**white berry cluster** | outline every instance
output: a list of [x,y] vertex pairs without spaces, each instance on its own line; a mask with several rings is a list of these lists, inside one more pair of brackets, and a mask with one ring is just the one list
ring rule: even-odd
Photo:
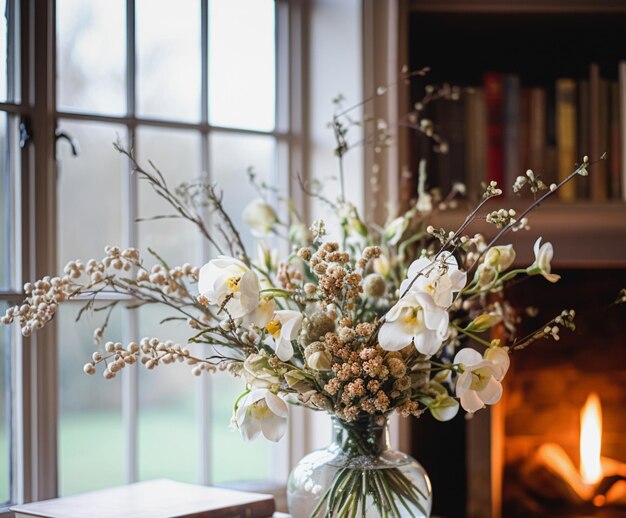
[[10,324],[17,320],[20,326],[23,336],[29,337],[35,331],[40,329],[55,316],[59,303],[66,300],[76,293],[77,286],[69,275],[61,277],[46,277],[33,283],[26,283],[23,288],[27,297],[22,305],[10,307],[0,319],[1,324]]

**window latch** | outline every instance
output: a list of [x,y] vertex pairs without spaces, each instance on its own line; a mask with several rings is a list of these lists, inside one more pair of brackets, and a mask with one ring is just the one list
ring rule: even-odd
[[19,125],[19,143],[20,149],[24,149],[29,141],[31,140],[31,135],[29,131],[27,123],[23,120]]
[[67,141],[70,146],[71,150],[72,156],[76,157],[79,156],[80,151],[80,147],[78,141],[67,133],[57,128],[55,131],[55,139],[57,142],[62,139]]

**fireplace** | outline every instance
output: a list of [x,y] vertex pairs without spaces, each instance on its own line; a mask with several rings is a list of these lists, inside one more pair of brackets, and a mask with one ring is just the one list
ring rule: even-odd
[[[538,305],[541,311],[535,320],[539,324],[571,303],[577,311],[576,331],[562,334],[561,340],[537,342],[523,352],[515,354],[511,371],[506,380],[506,397],[500,409],[503,421],[503,448],[502,507],[504,516],[514,518],[518,516],[626,516],[626,493],[620,496],[626,482],[626,340],[624,329],[626,318],[624,306],[609,307],[621,287],[626,286],[626,270],[590,269],[564,271],[562,280],[556,285],[534,290],[532,286],[538,279],[532,279],[509,290],[508,296],[520,307]],[[533,294],[544,293],[540,301],[533,300]],[[598,447],[604,460],[604,468],[597,453]]]
[[[527,307],[538,306],[539,312],[520,333],[532,331],[563,309],[575,309],[577,330],[573,332],[563,331],[559,342],[542,340],[514,354],[510,371],[505,379],[505,394],[501,402],[490,410],[483,410],[470,419],[458,415],[451,423],[441,424],[424,418],[412,426],[413,452],[430,473],[435,487],[443,488],[441,497],[435,496],[434,513],[442,518],[461,516],[470,518],[563,517],[592,516],[601,517],[626,516],[626,505],[602,501],[606,491],[621,480],[619,476],[596,483],[588,498],[574,498],[568,492],[567,483],[551,467],[542,465],[546,451],[556,450],[580,479],[580,432],[581,411],[591,394],[598,394],[602,414],[601,455],[614,461],[611,469],[623,469],[626,476],[626,418],[626,310],[624,306],[608,307],[618,296],[619,289],[626,286],[626,268],[564,269],[560,268],[561,282],[550,286],[544,278],[531,278],[509,288],[506,297],[521,311]],[[626,488],[625,481],[623,487],[616,486],[618,492]],[[626,504],[626,490],[622,502]]]

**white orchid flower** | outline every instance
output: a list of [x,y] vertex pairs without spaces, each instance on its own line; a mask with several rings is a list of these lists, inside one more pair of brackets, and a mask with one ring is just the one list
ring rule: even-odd
[[267,244],[263,241],[258,241],[256,249],[256,264],[259,268],[267,272],[276,271],[278,264],[278,249],[270,249]]
[[239,404],[236,414],[236,422],[244,440],[249,441],[254,440],[261,432],[266,439],[277,443],[284,435],[287,427],[288,409],[286,402],[282,399],[267,389],[255,389],[246,395]]
[[512,245],[497,246],[493,246],[486,252],[484,262],[488,265],[492,267],[498,268],[499,271],[503,271],[509,268],[513,263],[516,257],[516,253]]
[[253,327],[264,328],[272,319],[276,309],[276,303],[273,297],[261,297],[256,308],[243,317],[243,324],[248,327],[255,326]]
[[242,218],[246,224],[250,227],[252,234],[257,237],[263,237],[268,235],[272,230],[278,221],[278,217],[274,209],[270,205],[260,198],[257,198],[249,203],[244,209],[242,214]]
[[297,338],[300,331],[303,319],[302,313],[291,310],[281,310],[275,312],[273,318],[265,327],[269,334],[274,340],[274,347],[276,355],[281,361],[288,361],[293,355],[294,351],[291,341]]
[[482,356],[473,348],[464,348],[457,353],[454,359],[454,364],[460,364],[461,374],[457,377],[456,386],[456,394],[460,399],[461,406],[468,412],[473,413],[487,405],[494,405],[500,400],[503,391],[501,381],[509,368],[510,360],[507,350],[500,347],[489,347]]
[[411,291],[394,305],[385,316],[385,321],[379,332],[379,343],[383,349],[391,351],[399,351],[413,342],[416,348],[420,353],[431,356],[437,352],[441,346],[443,341],[448,335],[449,314],[446,310],[435,304],[431,296],[425,293]]
[[465,286],[467,278],[467,273],[459,270],[457,262],[453,255],[447,252],[443,252],[435,262],[431,259],[423,257],[413,262],[410,266],[407,274],[407,278],[402,283],[400,287],[400,292],[404,294],[413,279],[418,276],[411,288],[412,291],[418,291],[426,293],[432,296],[433,301],[439,306],[443,308],[448,308],[453,302],[454,293],[462,290]]
[[553,255],[553,247],[551,243],[547,242],[541,245],[542,238],[540,236],[536,241],[534,245],[535,262],[527,268],[527,274],[532,275],[541,274],[549,281],[553,283],[557,282],[560,278],[559,275],[551,273],[551,262]]
[[429,385],[431,396],[421,398],[421,401],[427,406],[434,418],[440,421],[448,421],[454,418],[458,412],[459,407],[459,403],[449,395],[447,389],[440,383],[436,381],[431,381]]
[[254,310],[259,305],[259,281],[257,275],[242,262],[236,259],[225,256],[219,256],[203,266],[200,271],[198,285],[199,293],[207,298],[209,303],[213,305],[224,306],[229,316],[234,319],[242,317]]
[[248,385],[254,388],[264,388],[268,389],[274,386],[278,386],[281,380],[269,363],[269,356],[254,353],[248,356],[244,362],[242,371]]

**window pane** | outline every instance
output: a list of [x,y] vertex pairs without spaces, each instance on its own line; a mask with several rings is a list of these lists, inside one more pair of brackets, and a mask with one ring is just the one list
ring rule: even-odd
[[275,127],[275,8],[273,0],[209,0],[209,116],[211,124],[219,126],[247,128],[270,131]]
[[60,110],[93,112],[120,115],[126,112],[125,74],[126,70],[126,55],[125,0],[57,0],[57,77],[58,105]]
[[[147,161],[152,162],[161,172],[172,189],[184,182],[196,181],[201,175],[200,150],[200,135],[194,132],[170,130],[142,127],[137,132],[137,145],[140,163],[147,168],[151,168]],[[178,219],[158,219],[150,221],[141,221],[138,225],[139,242],[144,258],[148,264],[156,262],[147,253],[148,247],[152,248],[172,266],[187,263],[197,264],[200,258],[201,242],[199,233],[195,226],[186,220]],[[139,217],[143,219],[166,215],[171,215],[175,212],[166,202],[155,193],[147,182],[141,181],[139,185]]]
[[111,145],[119,138],[124,142],[126,138],[124,126],[99,123],[66,121],[60,121],[60,128],[76,139],[80,146],[80,154],[76,157],[72,155],[70,146],[64,139],[57,142],[58,172],[58,235],[59,239],[58,254],[59,267],[63,268],[67,261],[80,258],[84,260],[103,257],[105,244],[121,245],[122,205],[121,190],[125,177],[123,156]]
[[251,135],[238,135],[219,133],[212,133],[210,141],[211,179],[224,191],[224,205],[239,230],[249,255],[254,253],[254,244],[256,240],[242,219],[241,215],[245,205],[259,195],[253,186],[248,182],[247,169],[253,166],[259,182],[264,181],[271,185],[275,185],[275,165],[276,145],[275,140],[271,137]]
[[[11,397],[8,368],[10,364],[10,336],[11,328],[8,326],[1,326],[0,329],[0,504],[7,502],[10,498],[10,471],[11,467],[10,444],[10,403]],[[4,314],[9,306],[6,302],[0,302],[0,314]]]
[[[116,485],[123,483],[123,437],[121,415],[121,384],[119,376],[114,380],[108,381],[103,378],[101,368],[93,377],[83,373],[83,365],[90,360],[92,352],[97,349],[93,341],[93,330],[102,324],[107,312],[97,312],[90,315],[84,314],[79,322],[74,322],[82,303],[73,303],[62,304],[57,316],[59,352],[59,483],[61,495],[68,495]],[[120,311],[116,310],[112,314],[104,339],[118,341],[122,335]]]
[[9,282],[10,260],[10,237],[11,197],[10,171],[8,156],[9,145],[7,139],[7,117],[5,112],[0,112],[0,288],[8,288]]
[[[163,477],[182,481],[195,482],[200,460],[197,457],[198,429],[194,411],[195,407],[195,385],[198,381],[191,373],[191,368],[184,363],[160,365],[154,371],[149,371],[141,365],[136,366],[139,370],[139,433],[138,437],[139,457],[139,480],[146,480]],[[184,322],[170,322],[159,325],[160,321],[177,313],[160,306],[145,306],[139,310],[140,328],[140,336],[157,337],[164,341],[169,339],[184,346],[192,331]]]
[[232,429],[230,425],[234,404],[237,398],[245,390],[245,380],[241,378],[235,378],[226,373],[212,373],[212,417],[211,422],[212,480],[216,483],[257,480],[267,480],[270,476],[270,449],[273,444],[261,437],[253,442],[245,442],[239,432]]
[[171,0],[137,0],[136,5],[137,35],[137,66],[138,112],[143,116],[183,120],[200,120],[200,108],[201,60],[200,53],[200,2],[196,0],[177,0],[174,15]]
[[0,7],[2,15],[2,19],[0,21],[0,95],[0,101],[7,101],[8,75],[8,25],[9,25],[6,0],[0,0]]

